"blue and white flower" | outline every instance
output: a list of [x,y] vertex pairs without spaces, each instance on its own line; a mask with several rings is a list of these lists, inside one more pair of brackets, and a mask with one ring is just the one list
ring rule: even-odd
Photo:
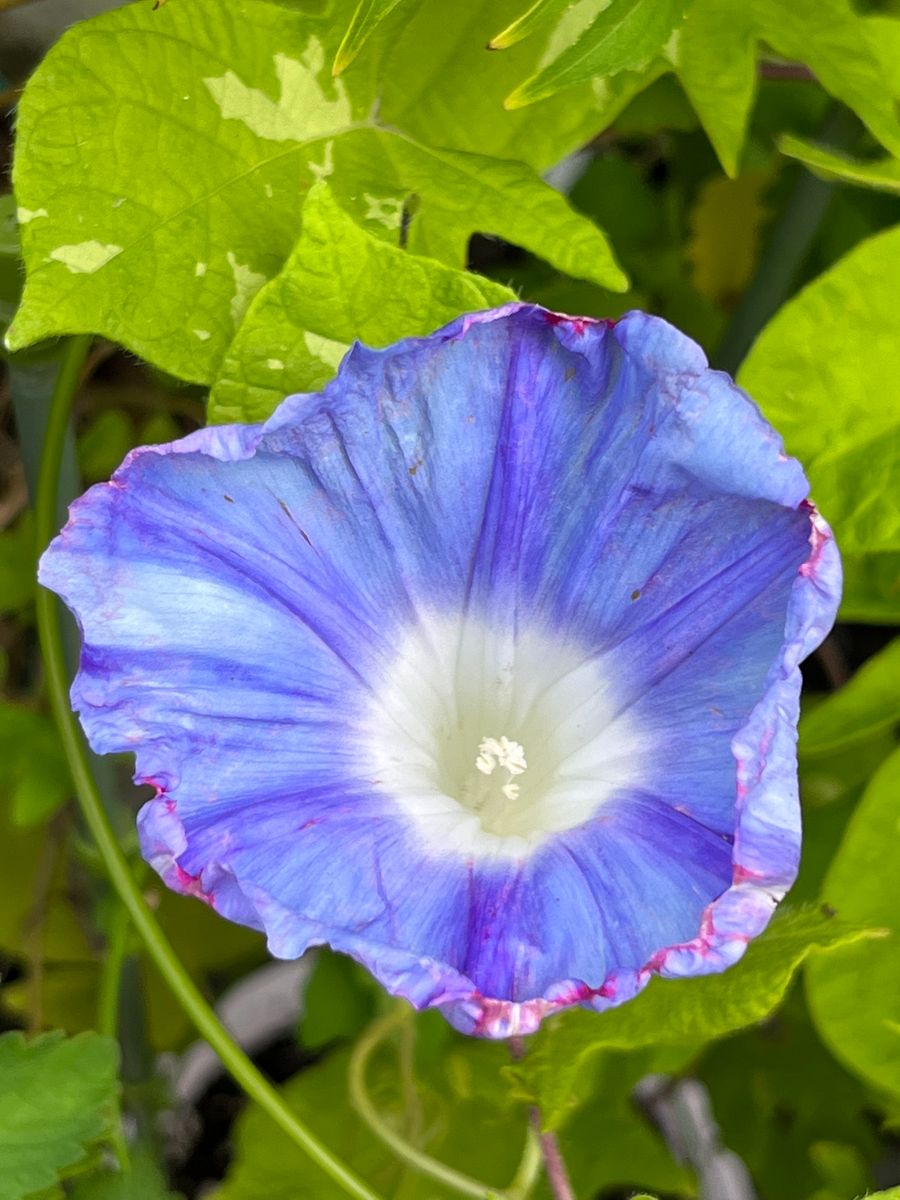
[[710,370],[699,348],[660,319],[633,312],[615,324],[565,318],[528,305],[464,316],[439,332],[377,351],[355,345],[334,381],[318,394],[289,396],[265,425],[212,427],[173,444],[134,451],[108,484],[90,489],[42,560],[41,581],[64,597],[82,625],[85,647],[71,699],[97,752],[135,752],[137,780],[157,790],[138,818],[143,852],[170,887],[201,897],[227,918],[265,931],[272,954],[289,959],[320,943],[354,956],[390,990],[420,1007],[439,1006],[460,1030],[492,1037],[531,1032],[549,1012],[578,1003],[601,1009],[633,997],[653,973],[681,977],[725,969],[763,928],[797,872],[800,836],[795,746],[801,661],[826,635],[837,609],[841,567],[829,530],[808,501],[805,474],[749,399],[724,375]]

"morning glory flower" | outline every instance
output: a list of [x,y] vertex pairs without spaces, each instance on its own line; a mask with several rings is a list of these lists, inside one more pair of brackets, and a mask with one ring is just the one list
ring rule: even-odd
[[457,1028],[490,1038],[530,1032],[548,1014],[576,1003],[602,1009],[633,997],[653,975],[688,976],[726,969],[763,928],[797,872],[800,833],[795,748],[801,661],[828,633],[838,604],[840,564],[829,530],[808,500],[806,477],[746,395],[707,364],[700,348],[663,321],[634,311],[615,323],[565,317],[516,304],[463,317],[436,333],[377,351],[355,345],[322,393],[289,396],[264,425],[211,427],[172,444],[133,451],[109,483],[90,489],[42,560],[40,576],[78,615],[85,644],[71,699],[95,750],[136,754],[136,779],[156,790],[138,817],[143,853],[171,888],[202,898],[225,917],[265,932],[272,954],[289,959],[324,943],[361,961],[390,992],[442,1010]]

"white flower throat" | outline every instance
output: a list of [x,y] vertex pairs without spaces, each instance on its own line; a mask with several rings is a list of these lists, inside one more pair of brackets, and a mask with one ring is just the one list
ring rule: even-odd
[[372,765],[372,782],[412,818],[421,836],[439,853],[522,858],[552,835],[588,821],[613,792],[625,786],[639,786],[644,772],[646,739],[630,711],[618,716],[613,690],[614,670],[605,656],[586,654],[574,643],[518,626],[513,634],[471,616],[425,619],[400,639],[396,659],[377,689],[363,732],[362,759]]

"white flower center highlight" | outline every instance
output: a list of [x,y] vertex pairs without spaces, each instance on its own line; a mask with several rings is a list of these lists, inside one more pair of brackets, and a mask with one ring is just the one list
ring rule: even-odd
[[628,707],[617,703],[615,663],[609,655],[588,653],[571,640],[537,629],[504,630],[471,615],[461,618],[428,617],[404,634],[373,699],[362,729],[359,762],[370,764],[371,784],[387,794],[414,823],[420,837],[438,854],[523,858],[553,835],[594,819],[616,791],[641,786],[647,777],[651,740]]

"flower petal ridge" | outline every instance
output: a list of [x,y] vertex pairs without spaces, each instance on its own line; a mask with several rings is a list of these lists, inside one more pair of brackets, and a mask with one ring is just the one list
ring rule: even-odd
[[376,351],[356,345],[322,393],[288,397],[265,425],[210,427],[170,445],[134,450],[109,482],[86,492],[42,560],[39,577],[77,614],[85,642],[71,701],[98,753],[134,751],[137,780],[157,789],[138,817],[143,853],[167,884],[266,934],[273,955],[292,958],[321,943],[355,956],[389,989],[419,1007],[438,1006],[461,1031],[495,1038],[534,1031],[546,1015],[575,1003],[601,1009],[633,998],[654,973],[679,977],[725,970],[764,927],[797,873],[800,837],[795,748],[802,661],[829,632],[840,597],[840,561],[829,529],[810,502],[805,475],[750,399],[665,321],[635,311],[612,324],[516,304],[462,317],[436,333]]

